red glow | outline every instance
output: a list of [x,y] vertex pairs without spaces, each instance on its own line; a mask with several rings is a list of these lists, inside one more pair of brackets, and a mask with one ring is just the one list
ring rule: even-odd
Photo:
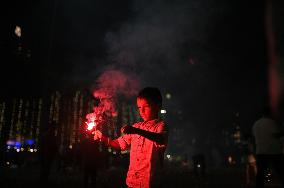
[[90,113],[86,115],[86,117],[88,121],[85,122],[87,126],[87,131],[90,131],[94,129],[97,125],[98,119],[96,115],[97,114],[91,113]]
[[116,107],[117,101],[116,102],[117,96],[122,96],[129,97],[133,96],[137,94],[139,84],[138,80],[135,75],[125,73],[121,71],[112,69],[108,69],[102,73],[96,82],[96,87],[93,92],[93,96],[100,101],[98,105],[93,107],[93,112],[86,115],[87,122],[85,123],[88,125],[87,128],[89,131],[93,129],[97,126],[102,126],[106,120],[116,117],[118,115]]
[[195,63],[193,59],[191,58],[189,58],[189,64],[194,65]]

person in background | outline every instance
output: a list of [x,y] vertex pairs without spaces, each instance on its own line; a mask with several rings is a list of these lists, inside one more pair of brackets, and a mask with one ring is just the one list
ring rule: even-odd
[[281,141],[280,136],[282,136],[282,132],[280,130],[280,124],[276,121],[271,112],[271,110],[268,106],[263,109],[262,117],[255,122],[252,129],[253,135],[255,140],[256,150],[256,162],[257,166],[256,183],[256,188],[260,188],[264,187],[265,181],[265,174],[268,167],[272,167],[279,175],[280,179],[282,182],[282,186],[284,186],[284,163],[283,146]]
[[44,183],[48,181],[50,176],[50,172],[53,166],[54,161],[58,153],[58,142],[56,134],[56,121],[55,123],[54,121],[50,123],[47,129],[43,134],[41,142],[41,163],[40,180]]

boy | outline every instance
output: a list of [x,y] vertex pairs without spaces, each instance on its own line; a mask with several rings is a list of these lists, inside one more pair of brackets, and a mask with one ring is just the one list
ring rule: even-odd
[[164,154],[167,144],[168,133],[167,132],[167,128],[163,120],[159,118],[159,112],[162,106],[162,97],[160,92],[157,88],[147,87],[140,91],[137,97],[137,105],[141,118],[142,116],[143,122],[136,123],[132,126],[125,126],[121,128],[121,131],[124,135],[114,140],[103,136],[101,132],[97,130],[95,133],[94,139],[99,140],[106,144],[106,145],[118,150],[126,150],[130,148],[130,162],[126,179],[126,183],[129,188],[138,188],[161,187],[161,175],[163,164]]

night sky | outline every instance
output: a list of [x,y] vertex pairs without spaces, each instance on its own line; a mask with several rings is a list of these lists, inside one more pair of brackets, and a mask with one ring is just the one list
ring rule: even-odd
[[[233,129],[233,125],[237,120],[244,131],[249,131],[261,108],[267,100],[267,61],[264,24],[264,10],[262,2],[256,3],[241,1],[216,1],[210,0],[200,1],[178,0],[173,1],[167,0],[145,1],[133,0],[87,0],[35,1],[15,1],[7,6],[8,10],[5,16],[1,38],[2,64],[1,85],[5,87],[1,96],[32,96],[42,95],[47,90],[55,90],[66,91],[80,89],[89,89],[103,72],[110,69],[122,71],[126,75],[135,74],[139,80],[141,87],[148,86],[158,86],[164,94],[171,93],[171,99],[164,101],[172,123],[177,127],[182,127],[192,133],[219,131],[224,128]],[[21,40],[14,35],[14,29],[16,25],[22,26],[22,35]],[[22,56],[16,55],[19,43],[23,44]],[[31,58],[26,58],[27,53],[31,54]],[[236,113],[241,115],[236,119]]]

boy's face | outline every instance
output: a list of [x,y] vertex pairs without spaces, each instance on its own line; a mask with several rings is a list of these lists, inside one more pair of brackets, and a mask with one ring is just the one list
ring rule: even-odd
[[147,121],[152,120],[158,118],[158,113],[160,109],[160,107],[158,105],[150,103],[145,99],[141,98],[137,98],[137,105],[140,115],[144,121]]

